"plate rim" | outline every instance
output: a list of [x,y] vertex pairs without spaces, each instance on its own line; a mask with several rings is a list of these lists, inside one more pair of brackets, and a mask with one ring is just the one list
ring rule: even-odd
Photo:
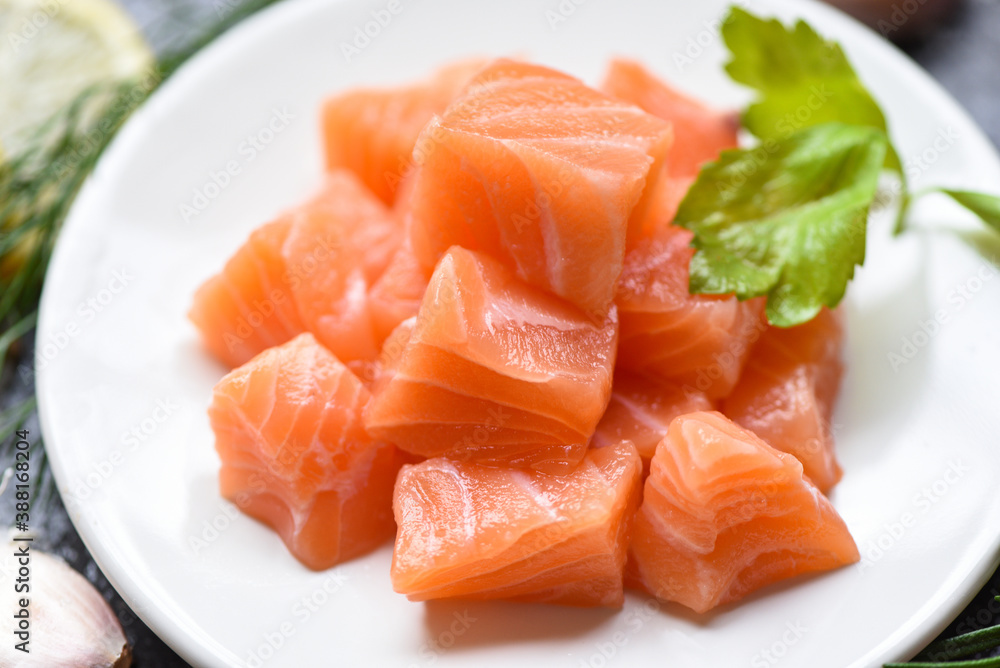
[[[184,659],[197,666],[213,662],[243,662],[191,624],[190,619],[167,610],[154,584],[140,577],[118,546],[104,535],[98,518],[83,510],[66,508],[67,514],[98,567],[129,607],[150,629]],[[361,0],[286,0],[274,4],[245,19],[194,56],[157,90],[116,135],[93,171],[98,173],[102,164],[154,120],[149,112],[165,98],[171,98],[200,70],[240,50],[260,36],[294,21],[320,7],[357,2]],[[946,600],[934,606],[931,598],[915,613],[923,613],[919,620],[901,628],[874,647],[864,659],[879,664],[894,660],[908,660],[942,632],[985,585],[1000,564],[1000,530],[978,556],[974,568],[962,576]],[[996,164],[1000,166],[1000,152],[972,117],[937,80],[895,45],[841,11],[816,0],[767,0],[768,4],[784,8],[787,13],[800,16],[811,11],[824,14],[841,23],[850,23],[858,40],[868,42],[886,56],[885,68],[905,75],[919,88],[930,92],[937,103],[961,123],[969,142],[982,145]],[[57,439],[49,438],[57,432],[54,416],[56,400],[51,393],[51,366],[38,370],[35,376],[39,423],[57,488],[62,499],[69,493],[70,475],[58,453]],[[36,347],[52,330],[53,309],[48,277],[60,265],[59,258],[67,253],[62,232],[52,253],[38,309],[39,316],[35,339]],[[89,176],[68,215],[63,230],[83,225],[87,219],[78,206],[92,186],[94,176]]]

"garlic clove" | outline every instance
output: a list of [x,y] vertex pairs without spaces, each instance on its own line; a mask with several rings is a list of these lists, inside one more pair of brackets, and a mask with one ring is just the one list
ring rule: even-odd
[[[119,622],[108,604],[97,590],[81,575],[61,560],[33,548],[33,542],[14,540],[5,544],[0,559],[0,617],[14,622],[14,633],[0,642],[0,666],[16,666],[20,668],[130,668],[131,651]],[[17,647],[28,649],[27,654]]]

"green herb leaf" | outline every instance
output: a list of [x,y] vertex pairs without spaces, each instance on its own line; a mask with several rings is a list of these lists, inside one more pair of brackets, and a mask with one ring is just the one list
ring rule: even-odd
[[950,196],[957,202],[977,216],[994,230],[1000,233],[1000,197],[977,192],[946,189],[941,188],[940,191]]
[[691,263],[690,292],[716,294],[735,293],[741,300],[767,294],[767,317],[772,324],[785,327],[807,322],[825,305],[833,307],[841,300],[856,266],[864,261],[867,218],[887,149],[885,133],[865,126],[829,123],[809,127],[784,139],[768,139],[757,148],[725,151],[717,162],[704,167],[682,203],[674,223],[695,232],[693,244],[697,251]]
[[[876,128],[888,134],[885,116],[874,98],[858,77],[838,43],[824,39],[801,19],[791,29],[775,19],[763,19],[734,6],[720,29],[732,57],[725,67],[731,78],[759,92],[759,99],[747,108],[742,117],[744,127],[759,138],[780,140],[801,129],[829,122],[837,122]],[[901,163],[895,150],[890,144],[885,167],[902,174]]]

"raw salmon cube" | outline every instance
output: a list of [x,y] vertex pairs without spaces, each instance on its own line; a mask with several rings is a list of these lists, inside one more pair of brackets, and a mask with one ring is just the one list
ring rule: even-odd
[[859,560],[859,552],[846,526],[825,496],[803,475],[801,464],[792,456],[777,450],[717,412],[700,412],[676,418],[656,450],[635,521],[630,548],[630,583],[636,582],[660,600],[676,602],[702,613],[780,580],[811,572],[830,570]]
[[629,221],[633,230],[616,299],[621,320],[620,366],[682,385],[686,392],[703,392],[714,400],[726,395],[735,385],[750,347],[763,331],[763,299],[740,302],[730,296],[689,295],[688,269],[694,250],[690,248],[691,232],[670,226],[684,197],[702,165],[716,159],[721,151],[737,147],[738,121],[733,114],[714,111],[701,103],[676,92],[636,62],[616,59],[611,65],[602,88],[611,96],[634,104],[674,125],[674,142],[668,152],[663,171]]
[[425,81],[397,88],[352,90],[329,98],[324,104],[322,115],[327,165],[329,169],[347,168],[355,172],[365,185],[385,203],[390,204],[395,200],[406,177],[415,167],[411,155],[418,136],[435,114],[440,114],[470,80],[486,63],[480,60],[469,60],[443,67]]
[[617,59],[612,61],[601,89],[612,97],[631,103],[656,116],[670,122],[673,127],[674,139],[662,167],[662,172],[651,186],[641,205],[633,212],[630,227],[629,248],[642,237],[649,236],[673,221],[679,206],[698,173],[701,166],[717,159],[721,151],[738,147],[739,120],[736,113],[717,111],[673,89],[634,60]]
[[599,320],[610,307],[624,255],[628,218],[642,195],[650,173],[655,174],[671,141],[670,125],[632,105],[612,99],[569,76],[541,66],[500,59],[485,68],[439,118],[428,125],[417,142],[413,156],[422,165],[414,186],[411,209],[413,250],[424,266],[432,267],[452,244],[484,252],[514,269],[521,279],[570,301]]
[[362,426],[362,412],[371,397],[368,391],[352,373],[309,334],[305,333],[278,347],[271,348],[223,378],[215,388],[209,414],[222,466],[220,473],[221,495],[237,504],[242,511],[276,529],[294,556],[311,569],[324,569],[370,551],[393,536],[395,528],[391,510],[392,488],[403,458],[393,445],[370,438]]
[[621,324],[620,333],[619,364],[622,368],[678,384],[687,392],[698,391],[715,400],[727,395],[736,384],[751,347],[765,329],[763,298],[740,302],[734,296],[689,294],[689,264],[694,251],[689,245],[693,233],[680,228],[668,225],[654,237],[642,240],[627,256],[616,299]]
[[331,172],[318,196],[251,234],[250,238],[226,264],[222,272],[208,280],[196,293],[189,316],[198,328],[208,350],[230,367],[241,365],[269,347],[283,343],[304,331],[309,331],[344,362],[377,357],[380,343],[369,308],[368,289],[381,275],[401,243],[400,221],[348,171]]
[[591,441],[592,447],[604,447],[626,440],[634,444],[644,463],[644,471],[648,472],[649,464],[659,443],[666,434],[670,423],[678,416],[689,413],[713,410],[715,407],[705,394],[696,390],[685,390],[678,385],[641,376],[624,371],[620,371],[615,374],[610,401]]
[[601,90],[613,97],[636,105],[647,112],[672,123],[674,130],[674,141],[664,165],[671,176],[694,178],[704,163],[716,160],[721,152],[738,146],[739,119],[737,113],[717,111],[696,100],[673,89],[637,62],[625,59],[616,59],[611,62]]
[[281,344],[306,330],[287,284],[285,265],[282,250],[291,226],[290,219],[284,217],[254,230],[245,244],[238,249],[219,274],[208,279],[195,293],[189,317],[198,329],[205,347],[220,361],[230,367],[240,366],[267,348]]
[[401,322],[417,314],[429,281],[429,275],[416,259],[408,243],[404,243],[392,260],[387,270],[373,286],[369,293],[369,304],[377,341],[384,341]]
[[291,231],[283,250],[290,277],[289,285],[305,327],[343,362],[374,359],[378,355],[381,339],[377,336],[369,305],[368,290],[381,276],[400,246],[402,234],[398,219],[347,170],[330,173],[324,194],[312,204],[294,212]]
[[623,603],[623,573],[631,518],[638,502],[641,463],[633,445],[627,442],[590,451],[582,463],[568,476],[485,466],[438,457],[403,469],[397,481],[393,506],[398,527],[391,572],[394,589],[416,601],[440,598],[504,599],[577,605],[620,607]]
[[372,435],[394,443],[406,451],[426,457],[442,456],[549,470],[568,470],[580,461],[610,397],[618,326],[613,308],[602,324],[597,324],[573,306],[518,280],[507,268],[485,255],[456,247],[441,258],[403,348],[394,333],[397,360],[383,360],[383,378],[373,387],[374,398],[366,413],[366,426]]
[[828,491],[840,480],[842,472],[835,455],[831,424],[833,410],[842,375],[841,350],[843,329],[839,312],[824,308],[812,321],[790,328],[768,327],[751,351],[741,377],[733,392],[724,400],[722,410],[732,420],[755,433],[772,446],[797,457],[804,467],[805,473],[822,491]]
[[628,247],[630,251],[671,224],[674,220],[681,204],[694,181],[694,177],[661,174],[644,197],[645,206],[635,209],[629,223],[631,232]]

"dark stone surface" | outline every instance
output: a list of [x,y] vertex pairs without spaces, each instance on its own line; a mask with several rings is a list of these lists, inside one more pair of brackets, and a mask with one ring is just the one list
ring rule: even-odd
[[906,51],[956,98],[984,130],[996,146],[1000,146],[1000,26],[1000,0],[966,0],[950,19],[942,23],[937,30],[919,41],[904,45]]
[[[998,0],[970,0],[935,31],[919,41],[905,45],[907,52],[949,90],[970,113],[996,144],[1000,144],[1000,9]],[[41,535],[38,547],[60,555],[93,582],[109,601],[119,617],[134,648],[134,667],[139,668],[173,668],[188,666],[134,615],[96,566],[69,520],[49,477],[38,483],[50,492],[48,503],[39,503],[33,518]],[[201,2],[160,0],[121,0],[150,34],[154,44],[160,47],[170,43],[189,26],[192,9],[207,18],[214,18],[214,10],[207,0]],[[944,637],[981,628],[1000,622],[1000,606],[991,599],[1000,593],[999,572],[944,633]],[[4,400],[0,405],[10,406],[16,396],[25,396],[33,390],[12,369],[8,369],[2,380]],[[0,502],[0,515],[9,517],[12,510],[7,494]],[[36,441],[39,433],[37,423],[33,418],[26,426]],[[30,359],[27,351],[22,351],[22,359]]]

